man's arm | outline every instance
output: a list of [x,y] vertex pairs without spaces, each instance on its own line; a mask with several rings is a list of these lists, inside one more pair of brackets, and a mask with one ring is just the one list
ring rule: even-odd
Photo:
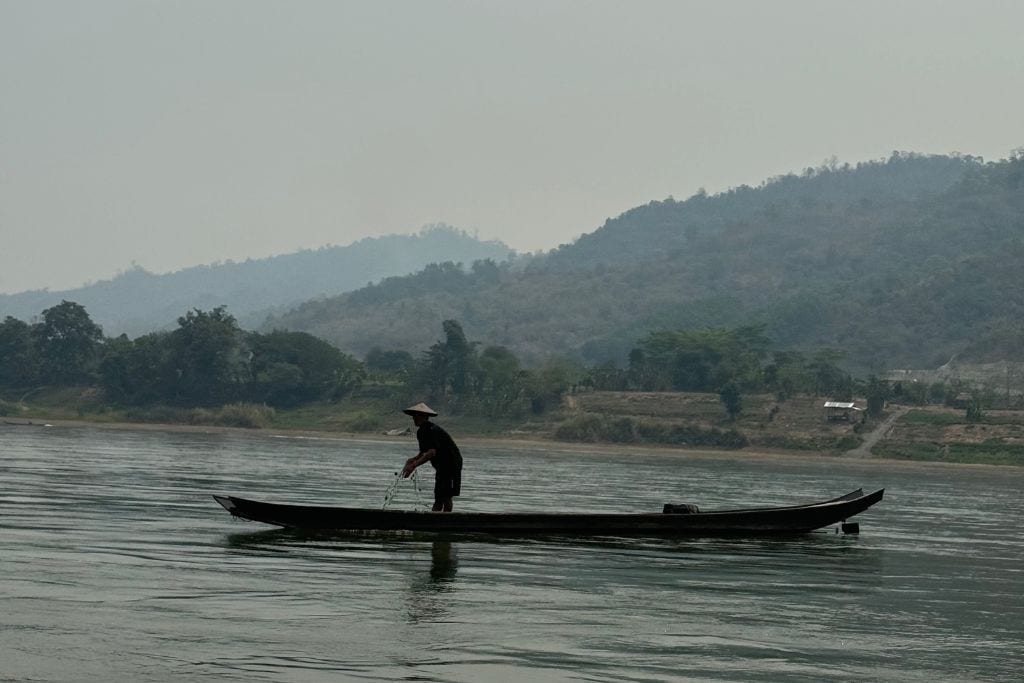
[[402,476],[406,478],[409,477],[416,468],[432,459],[436,454],[436,449],[431,448],[408,459],[402,471]]

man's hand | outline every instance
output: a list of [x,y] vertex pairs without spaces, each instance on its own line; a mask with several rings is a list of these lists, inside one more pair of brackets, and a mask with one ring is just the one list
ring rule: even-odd
[[417,461],[419,456],[413,456],[407,460],[403,468],[401,473],[403,478],[408,478],[416,468],[419,464]]

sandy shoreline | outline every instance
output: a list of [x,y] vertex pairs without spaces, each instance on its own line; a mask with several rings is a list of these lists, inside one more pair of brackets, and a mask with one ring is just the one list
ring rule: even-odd
[[[539,450],[567,455],[591,453],[660,456],[684,459],[709,458],[738,461],[808,462],[819,461],[907,469],[938,468],[999,468],[1020,473],[1021,467],[1009,465],[890,459],[874,456],[851,457],[847,455],[834,455],[808,451],[798,451],[689,449],[665,445],[623,444],[567,442],[535,438],[460,436],[457,442],[464,448],[498,448],[508,450]],[[112,430],[212,434],[232,434],[270,438],[302,438],[346,442],[392,443],[403,452],[416,446],[412,434],[401,436],[366,433],[345,433],[311,430],[271,429],[201,425],[119,422],[99,422],[84,420],[3,418],[0,426],[108,429]]]

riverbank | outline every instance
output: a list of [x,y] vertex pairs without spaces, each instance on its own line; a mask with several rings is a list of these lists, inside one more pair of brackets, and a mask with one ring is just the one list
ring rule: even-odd
[[[1024,411],[993,411],[970,423],[962,411],[938,406],[892,406],[879,418],[867,419],[863,412],[854,412],[851,419],[827,419],[819,397],[801,397],[781,402],[769,395],[744,396],[744,410],[734,421],[726,418],[716,395],[688,393],[591,392],[569,395],[558,408],[539,415],[494,417],[443,416],[438,420],[464,444],[535,447],[572,453],[619,451],[737,457],[831,458],[1024,466]],[[237,404],[214,409],[122,409],[105,405],[87,391],[45,394],[0,418],[6,424],[75,426],[86,425],[113,428],[218,432],[247,431],[282,437],[392,441],[397,445],[414,444],[409,419],[385,400],[362,397],[335,403],[312,404],[289,410]]]
[[[818,461],[891,467],[907,471],[925,468],[1008,468],[1019,471],[1019,466],[1012,463],[961,462],[938,459],[912,459],[868,454],[847,455],[773,449],[713,449],[685,448],[667,445],[651,445],[567,442],[537,437],[464,435],[459,433],[458,440],[463,449],[498,449],[509,451],[542,452],[569,457],[580,457],[588,454],[636,456],[656,456],[684,460],[699,460],[716,459],[740,462],[777,462],[781,464],[796,464]],[[86,428],[120,431],[237,435],[273,439],[304,439],[351,443],[374,443],[393,444],[398,458],[409,454],[417,447],[413,434],[397,436],[383,434],[289,429],[83,420],[85,419],[21,420],[2,419],[0,427],[48,429]]]

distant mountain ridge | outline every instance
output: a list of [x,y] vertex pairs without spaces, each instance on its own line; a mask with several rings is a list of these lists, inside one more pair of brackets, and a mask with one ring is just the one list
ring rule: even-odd
[[101,325],[107,337],[127,333],[130,337],[175,326],[177,318],[193,308],[208,310],[223,304],[245,327],[258,327],[272,311],[286,309],[308,300],[341,294],[387,277],[414,273],[431,263],[449,261],[470,263],[482,259],[505,260],[516,252],[499,241],[482,241],[447,225],[432,225],[413,235],[394,235],[363,239],[346,246],[333,246],[259,259],[197,266],[166,274],[154,274],[136,267],[113,278],[75,289],[60,291],[39,290],[13,294],[0,294],[0,319],[10,316],[27,321],[63,300],[74,301],[84,306],[94,321]]
[[353,353],[362,354],[374,346],[415,351],[435,340],[443,318],[459,319],[470,339],[508,347],[528,360],[559,352],[591,362],[623,361],[637,340],[651,330],[760,324],[780,348],[802,349],[827,346],[844,350],[855,370],[878,371],[893,367],[936,367],[964,348],[989,347],[988,340],[1019,339],[1024,308],[1024,155],[989,164],[976,157],[894,153],[890,158],[851,166],[834,164],[711,196],[700,193],[682,202],[670,198],[631,209],[591,233],[519,268],[481,266],[468,270],[442,266],[306,305],[274,318],[273,326],[312,332]]

